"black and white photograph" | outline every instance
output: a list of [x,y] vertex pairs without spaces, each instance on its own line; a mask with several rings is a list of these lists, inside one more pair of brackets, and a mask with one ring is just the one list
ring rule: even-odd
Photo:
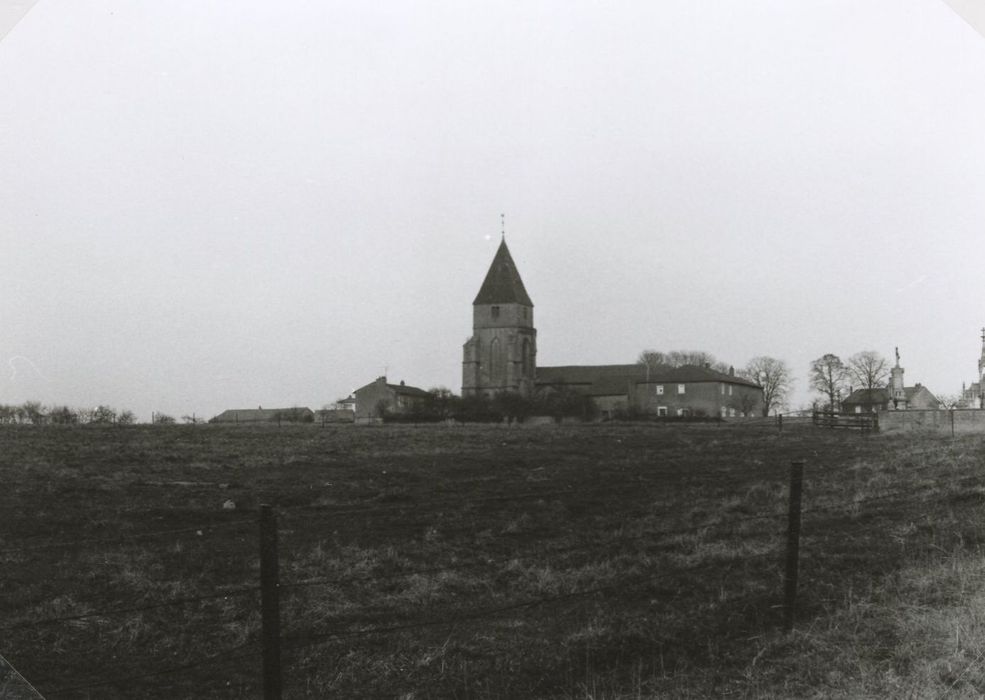
[[869,699],[985,699],[985,0],[291,0],[287,1],[0,0],[0,699],[16,700],[346,699],[436,700]]

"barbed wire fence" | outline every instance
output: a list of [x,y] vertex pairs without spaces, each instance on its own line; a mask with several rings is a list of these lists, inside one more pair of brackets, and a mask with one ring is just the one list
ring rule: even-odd
[[[197,595],[176,596],[163,600],[105,607],[1,624],[0,632],[34,630],[89,621],[99,624],[114,618],[152,611],[174,611],[173,619],[180,620],[181,610],[221,603],[229,607],[219,611],[217,623],[259,614],[262,628],[243,642],[215,650],[202,658],[167,664],[150,671],[118,672],[116,665],[94,671],[89,678],[66,684],[58,678],[32,679],[50,697],[70,696],[108,687],[126,688],[154,678],[159,685],[197,671],[261,662],[264,698],[281,698],[285,677],[284,654],[293,658],[285,668],[301,673],[308,667],[299,654],[333,642],[401,634],[439,627],[454,627],[615,594],[623,594],[729,567],[729,560],[713,559],[703,564],[666,569],[658,567],[603,584],[484,605],[465,604],[417,618],[397,620],[385,613],[372,620],[365,616],[349,622],[339,619],[281,629],[282,601],[306,590],[475,570],[495,570],[516,562],[550,563],[560,556],[606,557],[617,543],[658,550],[674,538],[714,530],[733,530],[751,523],[767,523],[775,537],[771,550],[739,560],[783,568],[783,587],[765,596],[772,602],[782,599],[783,629],[789,631],[795,622],[798,585],[798,550],[802,517],[856,517],[862,508],[879,515],[879,505],[894,507],[901,502],[918,502],[933,490],[892,490],[857,501],[805,508],[800,505],[805,463],[798,461],[790,465],[787,509],[739,516],[676,527],[640,530],[598,545],[580,543],[561,546],[539,546],[530,551],[479,557],[438,566],[412,566],[385,573],[295,578],[280,576],[279,538],[297,531],[278,527],[278,516],[301,517],[297,525],[317,525],[320,519],[398,517],[410,512],[443,508],[466,509],[516,503],[521,500],[543,501],[579,495],[571,489],[547,489],[467,500],[443,499],[389,505],[261,506],[258,517],[239,514],[225,522],[69,540],[49,540],[0,549],[0,557],[28,557],[60,549],[70,550],[187,537],[225,547],[224,535],[235,534],[245,538],[244,529],[255,529],[259,580]],[[596,490],[591,496],[624,497],[641,491],[637,485]],[[680,515],[680,511],[667,511],[668,520]]]

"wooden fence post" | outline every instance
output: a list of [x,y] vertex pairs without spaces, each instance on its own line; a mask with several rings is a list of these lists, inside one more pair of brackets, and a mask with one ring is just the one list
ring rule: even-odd
[[282,688],[280,649],[280,633],[278,565],[276,516],[271,506],[263,503],[260,507],[260,563],[262,630],[262,651],[264,700],[281,700]]
[[778,432],[782,433],[783,431],[783,414],[778,412],[777,417]]
[[786,565],[784,587],[784,632],[790,632],[793,627],[798,580],[799,546],[801,523],[801,507],[804,464],[803,460],[792,461],[790,467],[790,484],[786,557]]

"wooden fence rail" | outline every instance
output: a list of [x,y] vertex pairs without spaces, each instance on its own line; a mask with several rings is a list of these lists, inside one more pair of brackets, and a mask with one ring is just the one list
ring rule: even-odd
[[814,426],[832,429],[851,429],[863,431],[878,431],[879,425],[878,414],[873,413],[847,414],[834,412],[814,411],[812,415],[812,422]]

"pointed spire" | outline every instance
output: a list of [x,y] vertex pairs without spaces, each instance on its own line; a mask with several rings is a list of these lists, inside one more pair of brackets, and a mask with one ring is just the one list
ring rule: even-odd
[[501,242],[473,305],[484,304],[502,304],[515,303],[532,307],[533,303],[527,293],[521,278],[504,239]]

